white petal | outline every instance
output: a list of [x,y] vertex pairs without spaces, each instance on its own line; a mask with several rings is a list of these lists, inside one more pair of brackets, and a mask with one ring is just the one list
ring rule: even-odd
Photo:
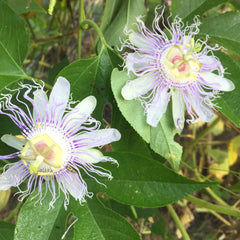
[[120,132],[116,129],[112,129],[114,128],[110,129],[105,129],[97,130],[90,132],[89,132],[75,136],[77,141],[78,140],[79,140],[79,144],[82,144],[83,147],[91,148],[92,147],[102,146],[108,144],[112,142],[117,141],[121,138],[121,136]]
[[179,89],[173,89],[172,92],[172,110],[174,123],[177,129],[178,127],[182,132],[182,130],[184,126],[185,116],[185,112],[186,108],[184,100],[182,93]]
[[51,114],[53,119],[57,121],[57,120],[61,119],[63,115],[67,105],[69,99],[70,91],[70,84],[68,81],[68,80],[63,77],[58,77],[58,78],[51,92],[49,99],[49,110]]
[[147,41],[145,37],[144,37],[140,34],[135,32],[131,32],[129,35],[129,39],[132,44],[137,47],[141,49],[147,49],[145,48],[149,49],[151,47],[149,43]]
[[33,106],[33,116],[35,121],[40,122],[45,122],[46,118],[46,116],[48,113],[48,98],[46,94],[43,90],[38,90],[34,92],[34,100],[36,104],[37,105]]
[[82,160],[88,163],[93,163],[91,164],[95,163],[100,162],[103,156],[102,152],[98,151],[100,150],[94,149],[88,149],[86,150],[84,151],[86,152],[78,153],[77,152],[77,156]]
[[59,179],[63,186],[64,190],[69,192],[75,199],[81,201],[79,202],[84,201],[84,196],[88,194],[86,183],[81,179],[80,180],[78,174],[67,172],[67,175]]
[[17,163],[12,164],[12,166],[6,171],[1,174],[3,175],[0,175],[0,190],[6,190],[12,187],[16,187],[22,183],[24,181],[25,177],[29,172],[25,171],[24,170],[25,166],[20,162],[15,162]]
[[63,121],[63,126],[67,128],[65,129],[75,128],[79,127],[82,123],[84,123],[91,114],[95,108],[96,106],[97,101],[95,97],[93,96],[89,96],[84,99],[78,104],[68,113],[64,116]]
[[1,139],[3,142],[12,147],[18,150],[22,150],[24,146],[27,142],[27,140],[26,139],[22,139],[8,134],[6,134],[2,136]]
[[193,96],[191,98],[191,104],[194,110],[202,121],[206,122],[210,122],[214,117],[214,113],[210,106],[208,106],[205,102],[201,101],[201,102]]
[[134,80],[132,80],[126,83],[126,84],[122,89],[121,93],[124,99],[129,100],[131,100],[145,94],[154,87],[155,79],[155,78],[150,76],[150,74],[146,74],[146,75],[140,77]]
[[16,185],[11,181],[10,181],[8,177],[5,175],[0,175],[0,190],[4,190],[5,191],[12,187],[14,185]]
[[209,73],[205,72],[206,73],[200,72],[199,71],[199,75],[206,81],[201,81],[203,84],[212,87],[214,89],[220,90],[223,91],[230,91],[234,90],[235,86],[234,86],[233,82],[225,78],[210,72]]
[[89,96],[87,97],[80,102],[75,108],[77,108],[79,113],[80,111],[83,114],[91,115],[91,114],[95,108],[97,103],[97,101],[95,97],[93,96]]
[[128,71],[132,71],[134,73],[138,73],[145,70],[146,69],[148,69],[152,66],[148,66],[153,63],[151,55],[147,54],[143,54],[136,52],[133,53],[128,53],[127,57],[126,58],[126,64],[125,64]]
[[203,55],[199,55],[198,59],[202,64],[209,65],[216,65],[217,61],[215,57],[211,56]]
[[170,95],[171,94],[167,93],[167,88],[166,88],[162,90],[163,91],[158,90],[150,106],[147,110],[147,123],[152,126],[155,127],[156,127],[162,116],[166,111],[170,97]]

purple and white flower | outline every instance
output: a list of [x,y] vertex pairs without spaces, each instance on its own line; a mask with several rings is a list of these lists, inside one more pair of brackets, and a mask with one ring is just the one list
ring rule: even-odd
[[[147,118],[147,124],[156,127],[162,116],[166,111],[170,99],[172,96],[172,110],[175,126],[182,130],[185,119],[185,110],[190,116],[189,122],[194,122],[200,119],[206,122],[211,121],[214,117],[214,112],[213,110],[215,106],[212,102],[220,91],[232,91],[235,85],[229,80],[224,77],[224,69],[220,61],[212,52],[218,48],[209,46],[204,42],[200,40],[195,41],[194,38],[199,31],[200,20],[195,16],[193,25],[185,26],[180,18],[176,17],[171,24],[167,21],[168,26],[164,23],[163,16],[163,10],[160,15],[157,12],[160,9],[156,9],[156,13],[154,20],[152,26],[152,31],[149,30],[141,19],[137,17],[138,25],[138,32],[131,30],[126,31],[129,38],[123,45],[123,47],[128,47],[131,51],[125,55],[125,69],[137,76],[137,78],[126,83],[122,90],[122,95],[125,100],[139,99],[144,107]],[[159,25],[160,20],[165,29],[164,32]]]
[[[84,99],[76,105],[75,102],[69,101],[70,91],[70,84],[65,78],[59,77],[54,86],[48,99],[46,93],[40,84],[20,84],[20,88],[14,91],[14,95],[10,94],[2,94],[0,99],[1,105],[0,113],[8,116],[21,129],[21,135],[3,135],[1,140],[10,146],[18,150],[17,152],[6,156],[0,156],[1,159],[21,158],[16,162],[7,164],[4,168],[2,175],[0,175],[0,190],[6,190],[12,187],[18,187],[20,195],[20,200],[29,195],[37,189],[37,193],[34,197],[38,197],[39,202],[46,196],[47,190],[51,193],[52,199],[49,205],[51,208],[62,191],[65,196],[65,200],[64,204],[65,208],[69,203],[69,193],[81,203],[85,201],[85,196],[91,197],[93,194],[88,192],[86,183],[82,177],[82,172],[96,180],[95,174],[112,179],[112,173],[95,164],[108,161],[114,163],[118,161],[103,155],[96,147],[105,145],[120,139],[120,133],[115,129],[99,129],[100,123],[90,116],[96,105],[96,100],[94,96],[90,96]],[[21,190],[19,185],[27,179],[27,190]],[[42,185],[44,181],[46,184],[46,191],[42,191]],[[13,100],[18,102],[19,106],[14,104]]]

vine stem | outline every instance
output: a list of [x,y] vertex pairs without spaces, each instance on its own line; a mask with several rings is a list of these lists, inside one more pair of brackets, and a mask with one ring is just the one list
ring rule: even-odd
[[198,206],[217,212],[231,216],[233,216],[239,218],[240,218],[240,210],[234,209],[230,207],[225,206],[221,206],[213,204],[208,202],[195,197],[190,195],[189,195],[185,197],[185,199],[197,205]]
[[107,46],[109,45],[106,42],[102,32],[96,23],[91,20],[87,19],[83,20],[80,24],[80,27],[83,28],[87,25],[88,25],[92,26],[97,33],[99,37],[102,44],[102,45]]
[[82,36],[82,32],[83,26],[81,24],[85,18],[84,5],[84,4],[83,0],[79,0],[79,25],[78,29],[79,27],[78,32],[78,59],[82,58],[81,57],[81,48]]
[[226,207],[230,207],[227,203],[214,193],[211,188],[207,187],[205,190],[207,191],[209,195],[210,195],[220,204]]
[[135,219],[138,219],[138,216],[135,208],[132,204],[130,207],[130,208],[132,212]]
[[[214,193],[211,188],[207,187],[205,190],[207,191],[209,195],[210,195],[221,205],[226,206],[224,207],[229,207],[229,205]],[[198,171],[196,159],[196,153],[194,150],[192,156],[194,170],[196,178],[198,181],[202,181],[202,179],[200,173]],[[193,125],[193,134],[195,140],[196,134],[196,125]],[[217,124],[220,119],[219,117],[216,122],[212,124],[210,130]],[[205,134],[209,132],[209,127],[208,130]],[[201,139],[202,136],[200,136],[201,134],[199,135]]]
[[217,118],[203,131],[193,140],[188,144],[187,145],[183,154],[182,161],[185,161],[186,159],[190,148],[196,145],[199,141],[199,140],[209,133],[220,120],[221,118],[219,117]]
[[179,218],[174,209],[171,205],[168,205],[167,207],[171,216],[172,217],[174,221],[181,233],[184,240],[190,240],[190,238],[187,232],[182,224],[182,223]]

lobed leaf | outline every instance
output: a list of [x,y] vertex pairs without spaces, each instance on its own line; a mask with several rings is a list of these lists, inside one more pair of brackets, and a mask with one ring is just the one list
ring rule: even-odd
[[136,240],[140,240],[140,236],[138,234],[126,219],[120,215],[116,213],[105,207],[95,198],[87,200],[89,201],[82,206],[76,202],[71,204],[72,211],[74,215],[79,219],[77,221],[74,225],[74,240],[87,240],[89,239],[94,240],[108,240],[113,239]]
[[237,10],[237,12],[229,12],[224,14],[220,14],[219,16],[203,19],[201,24],[200,27],[199,37],[204,37],[204,39],[207,34],[209,36],[209,40],[217,43],[227,48],[235,53],[240,54],[240,14]]
[[8,5],[15,13],[19,15],[20,14],[26,13],[32,11],[43,13],[46,13],[45,9],[43,8],[34,0],[28,1],[30,0],[5,0],[5,1]]
[[22,69],[21,66],[26,56],[28,49],[29,35],[26,31],[24,25],[24,21],[14,13],[12,9],[11,9],[1,0],[0,1],[0,90],[4,88],[7,85],[19,79],[26,77],[26,75]]
[[[65,220],[67,216],[67,212],[64,210],[63,206],[64,198],[63,194],[58,198],[54,205],[54,208],[49,209],[49,202],[51,201],[52,197],[51,193],[48,192],[41,204],[36,204],[36,199],[31,199],[36,193],[35,191],[27,200],[22,207],[19,214],[14,236],[14,240],[23,240],[30,239],[39,240],[43,240],[60,239],[63,234],[64,234],[65,230]],[[44,192],[46,186],[43,186],[42,192]]]
[[197,15],[201,15],[208,10],[225,2],[227,2],[227,0],[210,0],[212,1],[206,0],[172,0],[172,13],[174,17],[177,16],[178,16],[184,20],[184,21],[188,21],[192,22],[194,17]]
[[144,3],[146,2],[143,0],[137,0],[139,1],[131,0],[123,0],[121,1],[117,0],[111,1],[113,0],[107,0],[106,5],[103,16],[101,27],[105,38],[108,44],[116,49],[121,46],[121,40],[125,39],[126,37],[124,33],[124,28],[128,29],[134,29],[138,27],[133,23],[136,23],[136,17],[143,16],[146,14],[146,9]]
[[239,106],[240,98],[240,83],[239,79],[240,73],[240,69],[239,65],[232,60],[229,56],[219,51],[219,52],[214,53],[220,60],[223,66],[226,70],[226,73],[224,77],[229,79],[233,81],[235,85],[235,89],[233,91],[229,92],[224,92],[221,94],[219,94],[219,98],[216,99],[215,102],[219,111],[221,112],[231,121],[237,126],[240,127],[240,104]]
[[108,152],[106,154],[118,161],[119,167],[106,163],[105,162],[103,167],[111,171],[114,178],[110,182],[106,179],[98,179],[107,186],[103,187],[90,178],[88,180],[89,191],[100,189],[98,191],[102,192],[111,198],[121,203],[141,207],[148,207],[152,208],[165,206],[177,201],[194,192],[213,184],[209,182],[197,182],[176,173],[159,162],[138,154],[123,152]]
[[121,90],[128,80],[133,79],[124,71],[119,71],[115,68],[112,73],[112,78],[111,83],[113,92],[119,108],[123,115],[130,124],[147,143],[150,143],[150,147],[157,153],[168,160],[173,168],[176,170],[178,169],[181,159],[182,152],[182,148],[179,144],[174,141],[174,135],[180,131],[174,127],[172,116],[171,108],[169,104],[167,111],[161,119],[157,127],[152,127],[146,123],[146,117],[144,114],[144,110],[139,100],[134,100],[128,101],[124,100],[121,94]]
[[0,221],[0,239],[3,240],[12,240],[13,238],[15,225],[11,223],[3,222],[5,221]]
[[119,130],[121,134],[121,140],[116,142],[111,143],[115,151],[137,152],[139,154],[141,154],[147,157],[151,157],[151,153],[147,145],[147,144],[137,133],[124,118],[117,107],[115,103],[113,107],[112,120],[112,127],[113,127]]
[[58,76],[62,76],[68,79],[71,84],[71,91],[75,97],[75,99],[82,99],[90,95],[94,95],[97,99],[98,105],[94,112],[96,117],[98,120],[102,119],[102,114],[104,107],[107,103],[112,102],[112,98],[113,100],[110,84],[110,78],[112,69],[120,64],[121,58],[114,52],[111,49],[103,47],[98,56],[96,57],[85,60],[79,60],[74,62],[70,64],[64,68],[59,72]]

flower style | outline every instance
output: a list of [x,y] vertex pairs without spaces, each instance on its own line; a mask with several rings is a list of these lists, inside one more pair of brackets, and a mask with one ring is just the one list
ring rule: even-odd
[[[0,190],[6,190],[12,187],[18,187],[20,195],[20,200],[29,195],[38,187],[37,193],[34,197],[38,197],[40,202],[46,195],[48,190],[52,195],[52,199],[49,205],[51,208],[62,190],[65,196],[65,200],[64,204],[65,208],[69,203],[69,193],[77,200],[81,203],[85,200],[85,196],[91,197],[92,194],[88,192],[86,184],[82,177],[82,172],[93,178],[97,181],[91,173],[112,179],[111,173],[99,166],[95,165],[96,163],[109,161],[113,163],[117,163],[117,161],[109,157],[104,156],[96,147],[111,143],[120,139],[120,133],[115,129],[99,129],[100,123],[90,116],[96,105],[96,99],[92,96],[87,97],[72,108],[71,106],[74,102],[69,101],[70,85],[68,81],[63,77],[59,77],[50,94],[49,100],[41,85],[35,83],[35,85],[21,84],[19,89],[15,90],[14,100],[21,104],[22,108],[13,103],[13,96],[10,94],[2,94],[1,101],[1,108],[0,113],[8,116],[20,129],[22,135],[6,135],[2,136],[1,140],[10,146],[18,150],[18,152],[5,156],[0,156],[0,159],[20,158],[20,160],[6,165],[3,172],[0,176]],[[18,186],[28,178],[27,190],[23,191]],[[42,192],[42,185],[46,181],[46,191]],[[29,104],[33,106],[33,114],[31,113]]]
[[[185,109],[191,118],[187,121],[194,122],[200,119],[207,122],[211,121],[214,116],[213,110],[215,105],[212,102],[220,91],[232,91],[235,85],[229,80],[223,77],[224,71],[222,64],[213,54],[213,51],[218,49],[209,46],[204,42],[200,40],[195,41],[194,38],[199,31],[200,22],[196,16],[192,25],[184,27],[184,23],[177,16],[171,24],[168,22],[169,27],[165,26],[163,18],[163,10],[160,15],[157,13],[158,9],[156,9],[156,14],[152,25],[153,31],[149,30],[141,19],[137,17],[139,33],[132,30],[127,31],[129,38],[122,46],[127,47],[133,51],[125,55],[125,69],[135,74],[137,78],[126,83],[122,90],[122,95],[125,100],[139,99],[144,106],[148,124],[154,127],[156,127],[162,116],[166,111],[171,95],[172,97],[172,110],[175,126],[182,130],[185,119]],[[161,19],[166,31],[161,30],[159,23]]]

